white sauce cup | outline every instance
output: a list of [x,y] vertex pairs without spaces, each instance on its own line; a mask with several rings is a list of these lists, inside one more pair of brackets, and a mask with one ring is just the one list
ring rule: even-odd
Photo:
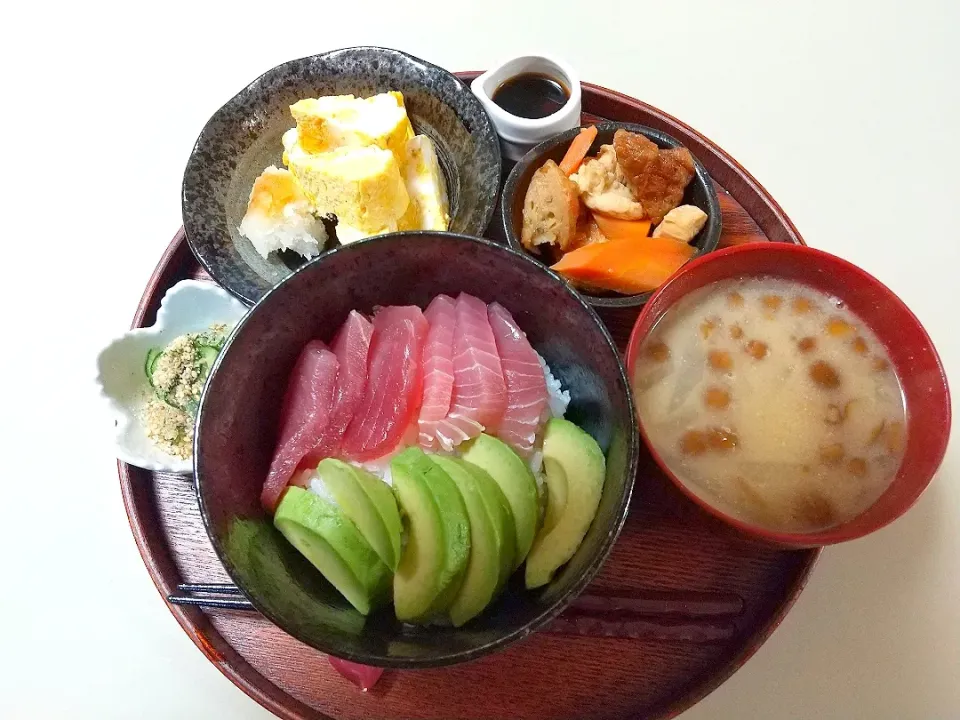
[[[510,160],[517,161],[535,145],[556,134],[580,125],[581,103],[581,91],[579,77],[568,64],[554,57],[543,55],[524,55],[507,60],[476,78],[471,85],[471,89],[484,106],[492,120],[500,138],[503,154]],[[555,78],[569,89],[569,98],[563,107],[547,117],[536,119],[523,118],[509,113],[494,102],[492,98],[498,87],[508,79],[524,73],[541,73]]]

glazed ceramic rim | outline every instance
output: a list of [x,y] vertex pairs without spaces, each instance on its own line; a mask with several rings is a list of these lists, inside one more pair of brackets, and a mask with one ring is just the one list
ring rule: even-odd
[[[465,122],[458,112],[453,112],[472,138],[491,137],[490,149],[495,161],[496,192],[484,203],[481,218],[481,227],[469,228],[479,235],[486,232],[494,216],[498,199],[502,191],[502,177],[503,159],[496,127],[486,108],[471,90],[469,86],[453,72],[406,52],[392,48],[372,45],[357,45],[287,60],[265,71],[249,82],[212,113],[205,122],[190,151],[181,182],[181,217],[188,246],[197,261],[217,284],[245,303],[252,306],[268,293],[270,288],[266,289],[259,297],[248,297],[247,292],[234,287],[234,283],[221,280],[218,273],[208,260],[195,246],[196,233],[189,232],[206,223],[195,221],[195,213],[187,205],[187,185],[188,175],[203,141],[210,142],[210,127],[225,111],[234,109],[259,85],[276,75],[281,75],[293,64],[330,58],[343,54],[374,51],[388,54],[401,58],[406,62],[439,72],[451,83],[463,91],[467,102],[476,104],[483,127],[479,128]],[[282,281],[309,263],[308,261],[278,282]]]
[[[393,244],[423,236],[448,240],[454,243],[467,242],[483,246],[511,256],[528,265],[532,272],[545,272],[573,298],[587,312],[602,335],[619,371],[618,375],[628,408],[626,481],[617,503],[614,522],[608,529],[597,553],[586,569],[572,584],[570,588],[525,624],[502,634],[490,642],[467,650],[451,652],[426,659],[387,657],[371,657],[309,642],[281,624],[273,614],[258,602],[244,593],[255,609],[276,626],[305,644],[330,655],[354,662],[388,668],[412,669],[447,666],[479,658],[524,638],[547,624],[561,613],[593,580],[607,559],[625,523],[636,477],[639,458],[639,438],[637,417],[632,390],[621,355],[605,325],[595,311],[556,273],[542,266],[524,253],[486,239],[453,233],[433,231],[393,233],[367,238],[328,250],[300,267],[269,290],[236,325],[227,338],[210,372],[211,379],[229,352],[235,339],[254,315],[287,283],[302,272],[307,272],[335,254],[357,253],[372,244]],[[193,483],[204,527],[218,557],[232,581],[243,592],[245,584],[235,571],[211,526],[209,511],[201,489],[201,481],[197,468],[200,456],[199,441],[207,398],[208,381],[201,396],[194,433]]]
[[[842,258],[809,246],[780,243],[751,243],[725,248],[694,260],[682,267],[653,294],[652,300],[689,274],[698,272],[703,266],[729,256],[750,253],[780,253],[842,266],[881,291],[912,321],[930,350],[939,374],[939,385],[943,392],[946,420],[942,443],[934,455],[938,456],[929,475],[919,484],[915,495],[880,523],[861,532],[850,532],[846,528],[873,507],[879,499],[849,520],[833,527],[810,533],[777,531],[745,522],[725,512],[694,492],[677,476],[650,441],[644,422],[637,409],[638,426],[646,448],[663,472],[680,491],[702,509],[747,536],[777,545],[796,549],[827,546],[864,537],[885,527],[902,516],[916,503],[927,488],[941,465],[947,449],[951,419],[950,391],[942,361],[928,333],[914,313],[890,288],[861,268]],[[640,345],[648,333],[641,335],[640,328],[648,322],[655,306],[653,301],[643,308],[634,325],[627,345],[626,366],[630,374],[635,366]],[[657,321],[673,304],[661,308]],[[765,275],[777,276],[777,269],[770,269]],[[687,296],[686,291],[673,302]]]
[[[540,267],[550,268],[524,249],[514,229],[512,210],[521,176],[533,165],[539,162],[547,153],[561,145],[571,142],[585,125],[581,125],[553,136],[536,145],[519,160],[510,172],[502,190],[500,212],[503,231],[511,248],[534,260]],[[697,252],[683,267],[715,251],[718,245],[722,231],[722,213],[716,189],[710,176],[698,158],[691,152],[695,166],[695,180],[705,187],[708,217],[707,223],[702,231],[703,237],[697,245]],[[619,129],[641,134],[654,141],[658,141],[672,148],[686,146],[668,133],[641,124],[611,121],[591,123],[600,132]],[[613,308],[641,307],[649,301],[656,291],[624,296],[598,296],[572,288],[594,307]]]

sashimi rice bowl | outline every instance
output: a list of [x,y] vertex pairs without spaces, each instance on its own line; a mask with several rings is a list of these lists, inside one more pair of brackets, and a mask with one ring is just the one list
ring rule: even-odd
[[474,658],[530,633],[558,614],[597,573],[625,519],[636,463],[637,437],[630,393],[618,352],[596,314],[558,277],[517,252],[484,240],[443,233],[392,234],[344,246],[315,259],[268,293],[237,326],[212,371],[198,411],[195,472],[202,514],[213,544],[234,581],[264,615],[301,641],[336,657],[377,666],[415,667],[449,664]]

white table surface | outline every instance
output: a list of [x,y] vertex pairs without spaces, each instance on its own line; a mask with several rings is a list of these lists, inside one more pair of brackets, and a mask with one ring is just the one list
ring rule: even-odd
[[[765,185],[810,242],[858,263],[896,290],[927,326],[955,383],[960,383],[958,185],[960,109],[960,4],[951,0],[780,3],[744,0],[623,4],[492,0],[461,10],[442,0],[291,4],[235,1],[218,5],[173,0],[152,4],[14,3],[0,22],[5,166],[2,171],[4,275],[0,288],[6,386],[2,398],[4,519],[0,526],[0,601],[5,625],[0,642],[0,718],[265,718],[270,716],[209,664],[167,612],[139,557],[124,514],[115,467],[96,424],[91,380],[95,351],[129,323],[147,278],[180,222],[179,184],[189,149],[207,117],[245,83],[279,62],[340,46],[378,44],[398,47],[452,69],[484,68],[504,56],[539,47],[566,57],[589,80],[639,97],[690,123],[731,153]],[[960,449],[954,440],[938,476],[917,505],[897,523],[867,539],[827,550],[795,608],[766,645],[722,687],[683,716],[684,720],[767,719],[944,719],[960,717]]]

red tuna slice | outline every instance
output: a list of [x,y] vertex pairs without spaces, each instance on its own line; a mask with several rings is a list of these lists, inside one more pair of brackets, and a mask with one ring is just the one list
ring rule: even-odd
[[336,356],[320,341],[315,340],[308,343],[301,352],[291,374],[281,410],[279,439],[261,495],[261,501],[264,507],[272,512],[301,460],[325,432],[331,416],[339,366]]
[[506,406],[507,398],[501,363],[493,333],[487,315],[487,308],[485,302],[462,292],[456,300],[456,325],[453,348],[454,384],[450,408],[447,417],[437,428],[437,436],[444,447],[452,447],[485,431],[495,435]]
[[488,306],[488,316],[495,339],[501,362],[507,397],[506,407],[497,432],[500,439],[512,447],[523,457],[529,457],[533,449],[537,434],[546,418],[549,397],[543,371],[536,354],[524,333],[506,308],[495,302]]
[[346,458],[363,462],[377,458],[396,448],[411,423],[416,421],[420,407],[423,387],[422,352],[429,325],[417,306],[394,306],[381,309],[374,318],[374,332],[369,354],[368,377],[362,400],[344,435],[342,451]]
[[418,439],[420,445],[426,450],[436,450],[439,444],[437,436],[438,426],[447,416],[450,406],[454,382],[453,359],[453,345],[456,322],[456,301],[445,295],[437,295],[424,312],[429,327],[423,351],[423,368],[424,378],[423,398],[418,421],[419,428]]
[[368,353],[374,325],[358,312],[352,311],[332,342],[332,350],[339,363],[336,391],[329,423],[321,438],[300,463],[300,469],[313,469],[322,459],[335,455],[339,449],[345,432],[363,397],[367,376]]
[[372,688],[379,679],[383,672],[382,668],[364,665],[329,656],[328,659],[330,663],[340,674],[365,692]]

